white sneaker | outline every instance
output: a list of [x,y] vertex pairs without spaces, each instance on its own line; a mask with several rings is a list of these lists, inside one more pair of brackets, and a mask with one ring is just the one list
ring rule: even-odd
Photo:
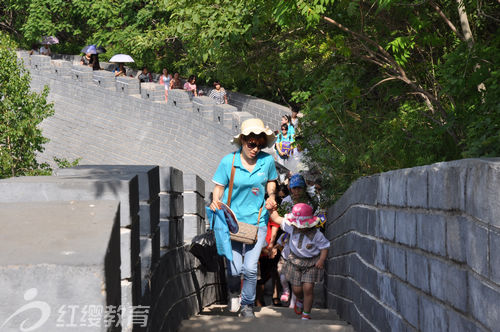
[[228,304],[230,313],[231,312],[238,312],[240,309],[240,294],[238,293],[229,293],[229,302]]

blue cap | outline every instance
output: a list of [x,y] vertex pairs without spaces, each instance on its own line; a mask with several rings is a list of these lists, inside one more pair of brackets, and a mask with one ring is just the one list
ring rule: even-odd
[[293,174],[295,175],[292,175],[289,182],[290,188],[303,187],[304,187],[305,189],[306,185],[305,181],[302,175],[298,174]]

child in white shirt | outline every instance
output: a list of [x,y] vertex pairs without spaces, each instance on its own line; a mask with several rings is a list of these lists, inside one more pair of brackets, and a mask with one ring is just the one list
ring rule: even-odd
[[303,321],[311,318],[310,316],[313,300],[313,296],[314,284],[321,281],[324,271],[324,264],[327,256],[330,243],[319,229],[315,227],[321,220],[313,214],[313,210],[310,205],[303,203],[298,203],[293,206],[292,213],[284,215],[285,217],[276,217],[272,220],[281,226],[282,230],[289,234],[290,238],[288,242],[290,252],[284,265],[283,270],[287,280],[292,284],[292,290],[297,299],[294,307],[295,313],[302,316]]

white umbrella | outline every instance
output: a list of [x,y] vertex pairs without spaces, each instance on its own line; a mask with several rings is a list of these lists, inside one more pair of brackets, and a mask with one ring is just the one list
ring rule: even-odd
[[108,61],[111,62],[134,62],[134,61],[131,56],[124,54],[116,54]]

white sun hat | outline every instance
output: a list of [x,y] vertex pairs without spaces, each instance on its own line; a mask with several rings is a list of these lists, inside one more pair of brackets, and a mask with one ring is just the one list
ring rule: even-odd
[[232,143],[236,145],[241,146],[241,136],[247,136],[253,132],[256,136],[264,132],[266,136],[267,147],[272,147],[276,140],[276,136],[272,130],[265,126],[262,120],[257,118],[252,118],[242,122],[240,134],[233,136]]

